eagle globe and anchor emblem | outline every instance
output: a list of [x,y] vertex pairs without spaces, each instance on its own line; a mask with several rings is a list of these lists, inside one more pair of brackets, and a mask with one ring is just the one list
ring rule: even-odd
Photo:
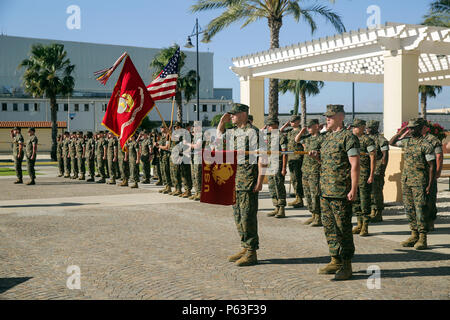
[[220,186],[224,184],[233,176],[234,172],[231,164],[214,164],[213,168],[212,169],[212,176],[216,184]]
[[132,108],[133,108],[135,103],[131,95],[127,93],[123,93],[120,97],[118,103],[117,111],[120,115],[121,114],[125,112],[130,112]]

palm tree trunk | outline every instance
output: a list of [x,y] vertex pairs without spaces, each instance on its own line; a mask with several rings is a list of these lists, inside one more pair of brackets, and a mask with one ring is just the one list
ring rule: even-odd
[[50,97],[51,120],[52,124],[51,136],[52,140],[51,151],[51,158],[53,161],[57,161],[56,153],[57,145],[57,108],[56,97]]
[[304,90],[301,90],[300,92],[301,110],[301,122],[302,128],[305,127],[306,127],[306,116],[307,118],[306,111],[306,94]]
[[294,109],[293,113],[294,115],[298,115],[299,108],[299,104],[300,86],[300,81],[296,80],[298,81],[295,81],[294,96],[295,100],[294,101]]
[[421,108],[422,118],[426,119],[427,105],[427,97],[426,93],[421,93]]
[[177,90],[175,97],[175,99],[177,106],[177,121],[181,123],[183,122],[183,116],[182,101],[182,97],[181,92]]
[[[278,79],[269,79],[269,117],[273,118],[278,119],[278,112],[279,108],[278,97],[279,90],[278,85]],[[282,19],[277,19],[269,18],[268,23],[270,30],[270,49],[279,48],[279,35],[282,24]]]

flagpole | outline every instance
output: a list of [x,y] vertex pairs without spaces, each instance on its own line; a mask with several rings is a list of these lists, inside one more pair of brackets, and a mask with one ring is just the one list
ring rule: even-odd
[[171,121],[170,126],[172,127],[173,124],[174,110],[175,96],[173,96],[172,103],[172,108]]
[[154,106],[158,113],[160,117],[165,128],[167,128],[167,125],[164,120],[156,104]]

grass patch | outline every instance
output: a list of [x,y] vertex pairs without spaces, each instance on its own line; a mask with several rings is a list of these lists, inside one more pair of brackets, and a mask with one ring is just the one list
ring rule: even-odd
[[[0,176],[16,176],[16,173],[14,169],[6,168],[0,168]],[[26,170],[22,170],[22,172],[23,176],[24,176],[28,175],[28,171]],[[40,174],[36,172],[36,175],[40,175]]]

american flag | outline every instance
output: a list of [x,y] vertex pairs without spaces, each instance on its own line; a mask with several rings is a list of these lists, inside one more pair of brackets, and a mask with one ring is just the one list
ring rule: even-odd
[[165,99],[170,97],[175,96],[178,74],[178,65],[180,57],[180,48],[178,48],[174,55],[171,58],[166,66],[165,66],[156,79],[154,79],[147,87],[148,92],[149,90],[150,95],[154,101],[159,100]]

